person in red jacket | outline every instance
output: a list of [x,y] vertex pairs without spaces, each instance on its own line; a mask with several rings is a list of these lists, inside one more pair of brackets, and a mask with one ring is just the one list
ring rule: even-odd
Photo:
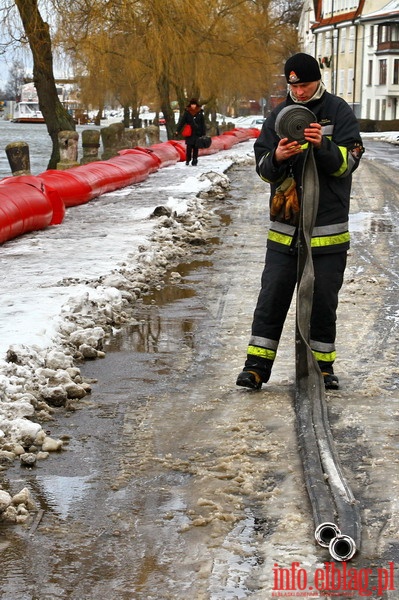
[[185,137],[186,149],[186,163],[187,167],[191,162],[192,166],[196,166],[198,162],[198,153],[199,149],[196,144],[199,137],[205,135],[206,131],[204,112],[196,99],[192,97],[179,120],[176,131],[176,135],[179,135],[181,131],[184,135],[184,129],[187,125],[190,129],[189,134],[184,136]]
[[[270,207],[271,226],[268,233],[266,258],[259,295],[253,318],[251,335],[247,350],[247,356],[243,370],[238,376],[236,385],[258,390],[269,380],[283,327],[297,281],[297,263],[298,215],[300,208],[303,168],[306,149],[312,143],[320,189],[318,210],[311,240],[314,275],[314,289],[310,328],[310,346],[323,375],[326,389],[338,389],[339,383],[333,369],[335,359],[336,315],[338,296],[343,280],[350,238],[348,227],[352,173],[357,167],[364,151],[356,117],[347,103],[342,99],[327,92],[322,81],[318,61],[308,54],[297,53],[286,61],[284,70],[289,89],[286,99],[272,111],[264,123],[260,134],[254,146],[257,174],[271,186]],[[301,104],[312,111],[316,118],[304,131],[304,143],[279,137],[275,129],[277,117],[282,108]]]

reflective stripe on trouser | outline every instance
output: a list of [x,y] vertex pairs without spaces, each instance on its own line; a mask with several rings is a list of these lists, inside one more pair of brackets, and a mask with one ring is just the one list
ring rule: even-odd
[[247,350],[247,354],[250,356],[271,360],[275,359],[278,343],[278,342],[269,339],[256,336],[251,336]]
[[[247,357],[247,362],[253,357],[255,362],[259,358],[253,348],[259,347],[273,353],[265,356],[269,361],[275,357],[285,320],[291,303],[297,280],[297,255],[287,254],[268,249],[266,256],[266,261],[262,277],[262,284],[254,314],[250,344],[252,348]],[[321,254],[313,257],[315,279],[310,331],[310,337],[312,341],[312,349],[316,352],[335,359],[336,313],[338,302],[338,294],[342,285],[344,272],[346,264],[346,251],[332,254]],[[251,342],[253,338],[265,339],[269,342],[265,345]],[[326,356],[316,359],[324,361]],[[333,362],[329,360],[324,362]]]
[[318,362],[331,363],[331,364],[335,361],[336,357],[335,344],[333,343],[330,344],[318,342],[311,339],[310,342],[310,346],[312,350],[313,354],[315,358]]

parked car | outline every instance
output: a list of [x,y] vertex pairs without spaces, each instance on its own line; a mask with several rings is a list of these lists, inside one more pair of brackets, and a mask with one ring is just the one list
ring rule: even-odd
[[249,128],[254,127],[260,129],[262,126],[265,119],[262,115],[251,115],[243,117],[239,117],[235,119],[231,119],[236,127],[245,127]]

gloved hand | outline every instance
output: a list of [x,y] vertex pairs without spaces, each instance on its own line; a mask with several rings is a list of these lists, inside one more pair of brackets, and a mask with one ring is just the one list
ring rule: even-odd
[[295,219],[299,212],[300,208],[296,188],[296,184],[294,179],[288,188],[284,193],[285,199],[285,220],[290,221],[293,219]]
[[281,188],[277,188],[275,195],[273,197],[270,210],[270,213],[272,217],[277,217],[284,203],[285,199],[284,193],[279,189]]
[[272,199],[270,213],[272,217],[277,217],[284,206],[286,202],[286,192],[292,188],[292,185],[295,190],[295,180],[291,177],[287,177],[277,188],[275,194]]

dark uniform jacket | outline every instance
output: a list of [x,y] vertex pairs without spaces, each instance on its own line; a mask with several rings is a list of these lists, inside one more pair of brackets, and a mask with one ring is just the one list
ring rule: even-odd
[[[315,114],[317,122],[321,124],[323,136],[321,149],[314,149],[314,155],[318,173],[320,193],[318,211],[311,243],[313,253],[328,253],[348,250],[350,238],[348,227],[352,172],[357,168],[363,149],[357,121],[352,110],[344,100],[325,91],[321,98],[307,103],[306,107]],[[274,152],[280,140],[275,131],[276,116],[285,106],[296,105],[288,94],[287,99],[274,109],[263,125],[262,130],[254,146],[256,162],[256,169],[261,178],[271,184],[271,201],[278,186],[290,175],[295,178],[300,203],[302,181],[301,181],[307,143],[302,146],[305,151],[289,160],[277,165],[274,161]],[[297,228],[282,218],[278,217],[272,222],[268,235],[267,247],[284,252],[296,252]]]

